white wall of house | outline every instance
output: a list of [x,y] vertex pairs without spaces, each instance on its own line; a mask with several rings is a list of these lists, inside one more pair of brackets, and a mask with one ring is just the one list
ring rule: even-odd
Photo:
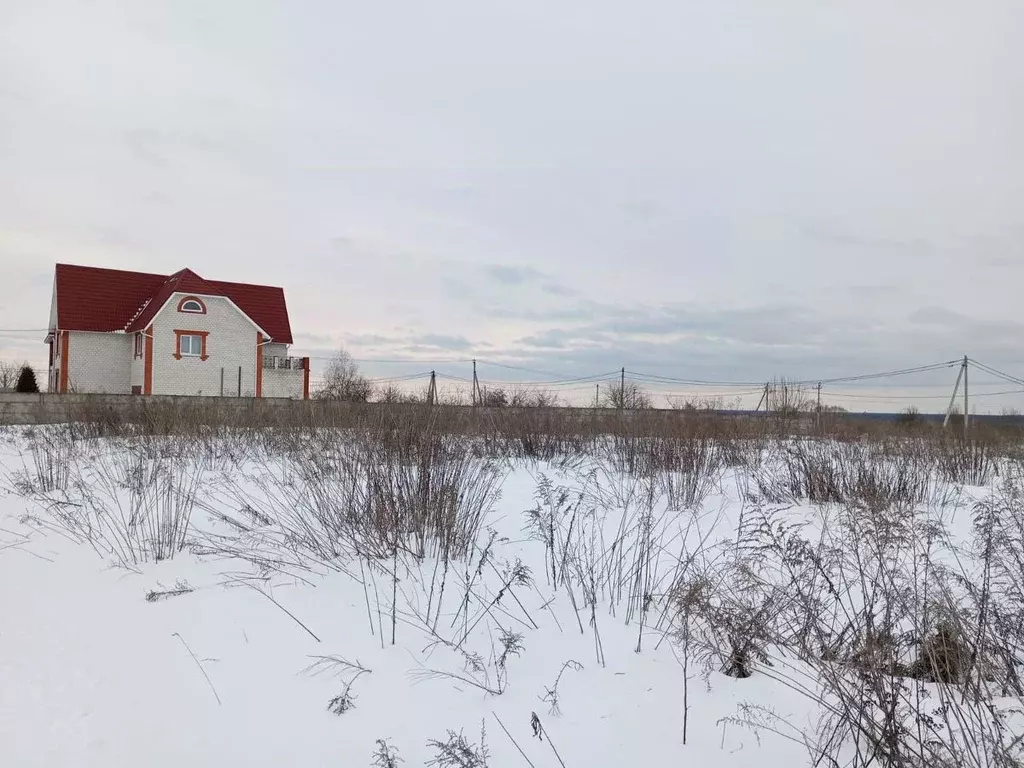
[[299,399],[303,398],[304,378],[304,371],[300,369],[293,370],[275,369],[263,369],[262,398],[284,398]]
[[273,357],[284,358],[288,357],[289,346],[285,344],[271,342],[264,345],[264,359]]
[[131,372],[131,336],[123,333],[110,333],[73,331],[69,333],[68,360],[61,363],[68,365],[68,388],[70,392],[89,393],[129,394],[130,390]]
[[[257,327],[226,297],[200,296],[207,309],[206,314],[181,313],[176,309],[184,294],[175,294],[155,316],[151,325],[153,329],[153,394],[218,396],[223,383],[223,395],[234,396],[239,395],[239,373],[241,369],[241,397],[255,396]],[[206,361],[196,357],[176,358],[176,330],[208,332]]]
[[[262,391],[262,396],[269,398],[284,398],[301,399],[303,395],[304,372],[300,369],[286,369],[289,346],[281,343],[269,343],[264,345],[263,359],[264,365]],[[278,368],[274,369],[275,357]]]
[[[131,376],[130,385],[132,388],[139,387],[140,393],[143,392],[145,371],[145,340],[143,332],[136,334],[129,334],[131,350]],[[142,351],[142,357],[135,357],[136,336],[141,337]]]

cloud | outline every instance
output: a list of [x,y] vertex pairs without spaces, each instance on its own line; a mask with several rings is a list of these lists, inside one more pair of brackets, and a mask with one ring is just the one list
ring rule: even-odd
[[483,269],[486,274],[498,282],[505,285],[522,285],[528,282],[534,282],[543,277],[539,272],[531,268],[496,264],[494,265],[487,265]]
[[894,250],[925,251],[936,248],[936,245],[921,237],[906,237],[890,236],[845,230],[840,226],[823,222],[815,222],[801,227],[802,233],[809,239],[829,244],[855,248],[864,248]]
[[942,307],[930,306],[915,310],[909,314],[907,319],[912,323],[928,325],[949,325],[966,322],[970,323],[970,319],[958,313]]
[[450,351],[464,351],[472,349],[474,345],[463,336],[456,336],[437,334],[421,334],[409,338],[409,348],[422,349],[436,349]]

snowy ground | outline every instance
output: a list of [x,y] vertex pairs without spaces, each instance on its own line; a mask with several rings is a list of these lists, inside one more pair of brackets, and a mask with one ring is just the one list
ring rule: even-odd
[[[705,498],[686,509],[624,475],[601,468],[518,462],[495,467],[500,494],[494,496],[468,559],[444,563],[433,549],[425,556],[361,557],[351,551],[317,557],[278,521],[263,519],[241,533],[216,513],[240,516],[242,496],[265,503],[264,513],[292,503],[297,516],[312,492],[294,477],[285,460],[273,468],[254,458],[212,460],[192,480],[196,493],[185,550],[162,562],[130,562],[53,522],[55,497],[85,504],[74,480],[98,482],[92,471],[123,449],[100,441],[75,450],[67,489],[26,489],[24,477],[40,477],[25,437],[15,437],[1,456],[5,488],[0,511],[0,766],[371,766],[381,739],[409,766],[431,765],[451,731],[478,745],[484,731],[490,766],[630,766],[635,765],[796,766],[812,762],[804,735],[814,733],[820,711],[813,698],[780,681],[777,663],[741,680],[722,674],[723,659],[684,647],[673,599],[688,553],[709,572],[729,571],[743,517],[751,508],[749,488],[731,468],[716,474]],[[970,529],[970,506],[988,490],[958,487],[942,508],[953,528]],[[805,502],[772,505],[776,518],[821,528],[828,513]],[[530,523],[554,520],[553,508],[564,510],[551,549]],[[552,554],[570,578],[552,582]],[[767,726],[756,732],[738,721],[759,718]],[[684,746],[684,676],[689,704]],[[771,710],[777,718],[768,724],[754,714]],[[347,690],[345,712],[331,711]],[[483,765],[468,760],[437,765]]]

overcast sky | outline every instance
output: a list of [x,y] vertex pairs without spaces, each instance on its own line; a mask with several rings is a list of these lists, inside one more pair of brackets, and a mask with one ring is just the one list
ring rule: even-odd
[[[572,377],[626,368],[697,380],[762,381],[777,376],[823,378],[900,368],[968,355],[1024,377],[1024,48],[1024,4],[1018,0],[773,0],[440,0],[436,2],[205,0],[0,0],[0,329],[45,328],[55,261],[168,273],[187,266],[207,278],[283,285],[289,302],[297,353],[325,356],[342,344],[360,358],[486,359]],[[46,361],[42,334],[2,332],[0,356]],[[909,379],[898,395],[932,394],[919,404],[934,410],[956,370]],[[466,377],[467,364],[378,365],[363,366],[374,376],[433,368]],[[978,410],[1023,404],[1019,396],[978,401]],[[499,378],[544,378],[491,366],[484,373]]]

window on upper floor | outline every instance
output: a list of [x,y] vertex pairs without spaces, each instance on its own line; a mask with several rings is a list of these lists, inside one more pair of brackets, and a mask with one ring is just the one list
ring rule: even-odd
[[185,297],[179,302],[178,307],[179,312],[198,314],[206,314],[206,308],[204,304],[200,299],[193,297]]
[[209,333],[204,331],[186,330],[176,330],[175,358],[180,359],[187,357],[192,358],[198,357],[202,360],[208,360],[208,352],[207,340]]
[[194,356],[199,357],[202,353],[202,336],[198,335],[182,335],[180,338],[180,354],[183,356]]
[[144,342],[144,334],[140,332],[135,334],[134,339],[134,358],[143,358]]

